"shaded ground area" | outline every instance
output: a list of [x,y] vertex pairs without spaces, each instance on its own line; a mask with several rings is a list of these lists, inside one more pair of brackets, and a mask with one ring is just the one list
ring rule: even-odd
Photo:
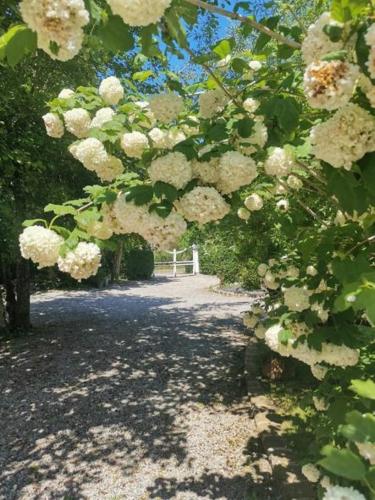
[[207,289],[216,281],[212,278],[201,276],[170,279],[160,277],[150,282],[98,291],[52,292],[33,296],[34,336],[2,345],[0,352],[0,420],[2,427],[0,435],[0,499],[124,499],[129,500],[158,499],[242,499],[249,482],[246,446],[252,432],[248,400],[245,396],[240,364],[246,339],[242,333],[240,313],[248,308],[249,297],[227,297],[213,294]]

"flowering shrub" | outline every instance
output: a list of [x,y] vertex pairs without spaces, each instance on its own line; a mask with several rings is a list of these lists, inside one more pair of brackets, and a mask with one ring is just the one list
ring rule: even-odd
[[[323,13],[304,33],[300,25],[284,26],[277,17],[263,26],[249,17],[241,21],[261,32],[250,54],[236,49],[234,39],[224,39],[200,58],[189,47],[179,17],[191,26],[196,16],[196,1],[109,1],[102,12],[93,0],[88,11],[81,1],[22,0],[21,13],[28,26],[11,30],[2,41],[0,55],[15,63],[10,40],[21,35],[31,43],[22,49],[26,53],[37,45],[52,56],[66,61],[80,51],[85,27],[93,17],[95,34],[105,44],[113,45],[113,32],[121,32],[116,50],[130,50],[138,40],[129,26],[138,27],[144,53],[154,48],[154,36],[157,32],[174,52],[178,45],[209,70],[208,80],[186,89],[166,72],[170,91],[148,97],[136,91],[134,86],[113,76],[104,79],[98,88],[63,89],[44,117],[47,135],[57,139],[64,136],[72,140],[69,150],[83,167],[96,173],[101,184],[86,187],[86,198],[45,207],[55,215],[50,222],[29,220],[20,240],[22,254],[42,266],[58,264],[59,268],[80,281],[95,273],[100,265],[100,246],[110,245],[111,235],[138,233],[155,248],[166,249],[175,245],[190,223],[204,224],[224,219],[229,212],[236,213],[245,225],[269,206],[274,207],[275,224],[286,236],[285,254],[260,263],[257,271],[268,294],[262,307],[253,308],[245,317],[245,325],[274,352],[304,362],[321,385],[312,395],[312,405],[326,418],[338,394],[339,381],[351,382],[357,396],[350,398],[346,421],[336,433],[325,435],[324,459],[303,467],[306,478],[324,488],[323,499],[375,497],[374,456],[373,386],[366,380],[365,360],[374,344],[375,310],[374,232],[375,90],[375,30],[373,6],[367,1],[334,0],[331,11]],[[148,70],[133,76],[136,81],[149,78]],[[368,399],[362,412],[358,409],[362,397]],[[319,480],[322,467],[329,473]],[[103,14],[99,17],[93,5]]]

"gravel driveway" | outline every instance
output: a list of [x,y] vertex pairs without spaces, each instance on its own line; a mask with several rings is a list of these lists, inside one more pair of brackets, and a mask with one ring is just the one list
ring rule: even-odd
[[34,295],[32,308],[34,335],[0,345],[0,499],[80,499],[121,500],[172,499],[186,500],[205,499],[243,499],[248,477],[245,449],[251,431],[249,414],[240,374],[241,355],[246,339],[243,334],[240,313],[248,308],[249,298],[221,296],[210,292],[208,288],[216,282],[212,277],[157,278],[152,281],[97,291],[51,292]]

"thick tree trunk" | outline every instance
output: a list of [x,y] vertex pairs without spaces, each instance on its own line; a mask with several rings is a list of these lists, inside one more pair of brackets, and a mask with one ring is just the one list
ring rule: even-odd
[[16,263],[15,276],[13,276],[9,269],[5,269],[4,276],[5,299],[6,307],[5,305],[7,325],[10,331],[26,331],[31,328],[30,317],[30,271],[29,262],[21,258]]
[[121,273],[121,268],[123,257],[123,241],[119,241],[118,246],[116,252],[114,256],[112,270],[112,281],[116,282],[119,281]]

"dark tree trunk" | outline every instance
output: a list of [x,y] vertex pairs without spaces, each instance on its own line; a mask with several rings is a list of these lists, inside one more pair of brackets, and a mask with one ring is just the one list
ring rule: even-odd
[[112,274],[112,281],[116,282],[119,281],[121,273],[121,268],[123,257],[123,241],[119,241],[118,244],[116,252],[113,259]]
[[3,270],[3,276],[5,292],[5,297],[6,307],[5,305],[7,325],[10,331],[25,331],[29,330],[31,326],[30,321],[30,271],[29,262],[21,258],[20,257],[15,267],[15,275],[8,269]]

